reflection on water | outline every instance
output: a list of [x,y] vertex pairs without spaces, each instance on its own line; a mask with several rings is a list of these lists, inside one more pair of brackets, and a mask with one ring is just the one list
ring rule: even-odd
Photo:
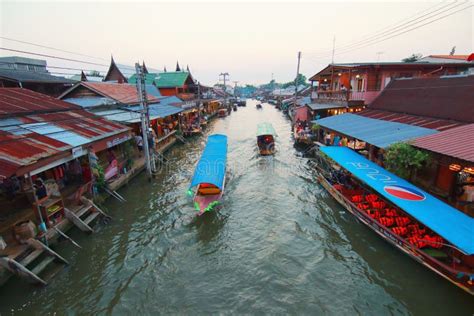
[[[84,248],[79,250],[65,243],[56,248],[71,264],[47,288],[36,288],[13,280],[0,289],[0,314],[87,314],[129,314],[176,313],[185,314],[226,312],[231,313],[272,314],[282,313],[303,314],[453,314],[471,315],[474,310],[472,298],[390,246],[347,213],[317,184],[308,160],[294,150],[289,122],[282,113],[265,103],[262,110],[256,110],[254,101],[249,101],[248,106],[210,124],[204,136],[195,138],[186,144],[173,147],[167,156],[172,163],[150,184],[142,174],[119,193],[128,200],[124,204],[109,199],[104,207],[114,218],[109,225],[99,226],[97,233],[88,236],[76,230],[70,233]],[[225,195],[220,210],[197,218],[191,200],[186,193],[196,164],[205,145],[205,137],[211,133],[224,133],[228,135],[228,159]],[[271,122],[278,135],[276,142],[277,150],[274,156],[260,157],[256,148],[256,125],[266,121]]]

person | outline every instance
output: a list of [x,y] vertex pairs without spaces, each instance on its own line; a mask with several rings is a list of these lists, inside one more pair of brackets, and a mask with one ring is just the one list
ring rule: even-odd
[[326,133],[325,138],[324,136],[325,141],[325,145],[330,146],[331,144],[331,137],[330,133]]
[[141,135],[137,135],[136,134],[135,139],[139,152],[141,153],[143,150],[143,139]]
[[110,147],[107,151],[107,159],[110,165],[111,162],[112,164],[112,161],[116,160],[116,156],[114,152]]
[[346,91],[347,91],[346,87],[343,85],[341,85],[341,91],[345,92]]
[[336,135],[333,140],[333,146],[339,146],[340,138],[340,136]]
[[47,192],[43,179],[38,177],[35,181],[34,183],[34,187],[37,198],[40,200],[47,196]]

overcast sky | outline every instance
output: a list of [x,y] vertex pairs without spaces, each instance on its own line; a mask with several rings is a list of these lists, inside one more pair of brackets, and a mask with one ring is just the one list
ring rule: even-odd
[[[307,76],[312,75],[331,62],[332,40],[336,36],[336,49],[335,62],[374,61],[398,61],[412,53],[431,54],[448,54],[452,46],[456,46],[456,53],[467,54],[473,52],[473,7],[459,13],[394,38],[355,50],[343,47],[365,38],[422,12],[439,9],[452,2],[416,1],[386,2],[378,1],[366,2],[357,1],[276,2],[267,1],[256,3],[248,1],[239,3],[226,1],[214,2],[143,2],[138,4],[130,2],[57,2],[12,2],[0,0],[1,36],[35,43],[102,58],[104,60],[69,54],[0,39],[0,46],[106,64],[112,53],[117,62],[131,65],[138,60],[145,60],[149,67],[174,69],[177,59],[182,67],[189,66],[194,77],[205,84],[216,84],[219,72],[229,72],[231,79],[244,83],[267,83],[273,74],[275,79],[280,82],[292,80],[296,72],[297,52],[302,50],[301,71]],[[104,67],[48,59],[48,65],[104,70]],[[10,56],[16,54],[0,50],[0,56]],[[448,13],[467,6],[471,1],[452,9]]]

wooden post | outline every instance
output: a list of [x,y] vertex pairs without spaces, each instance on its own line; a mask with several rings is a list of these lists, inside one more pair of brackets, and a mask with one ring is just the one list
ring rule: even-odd
[[44,221],[39,204],[39,202],[38,198],[36,194],[36,190],[34,186],[34,184],[31,177],[31,173],[28,173],[27,175],[32,191],[36,207],[39,219],[40,219],[40,225],[39,225],[42,231],[43,226],[46,230],[47,231],[43,231],[44,235],[44,241],[47,246],[48,244],[46,234],[48,229],[46,224]]

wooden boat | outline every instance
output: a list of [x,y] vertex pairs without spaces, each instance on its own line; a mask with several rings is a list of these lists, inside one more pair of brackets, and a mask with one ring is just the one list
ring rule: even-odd
[[196,167],[194,175],[188,192],[193,196],[194,206],[199,216],[206,212],[211,211],[219,204],[224,193],[227,155],[227,136],[219,134],[213,134],[208,137],[206,146]]
[[218,117],[226,117],[228,112],[226,108],[220,108],[218,111]]
[[360,221],[402,252],[470,294],[474,296],[474,219],[439,200],[406,181],[394,175],[346,147],[334,146],[323,146],[319,149],[327,156],[319,155],[322,165],[318,165],[318,179],[324,188],[344,207]]
[[273,127],[270,123],[260,123],[257,127],[257,146],[261,155],[273,155],[275,152],[275,141],[276,133]]

